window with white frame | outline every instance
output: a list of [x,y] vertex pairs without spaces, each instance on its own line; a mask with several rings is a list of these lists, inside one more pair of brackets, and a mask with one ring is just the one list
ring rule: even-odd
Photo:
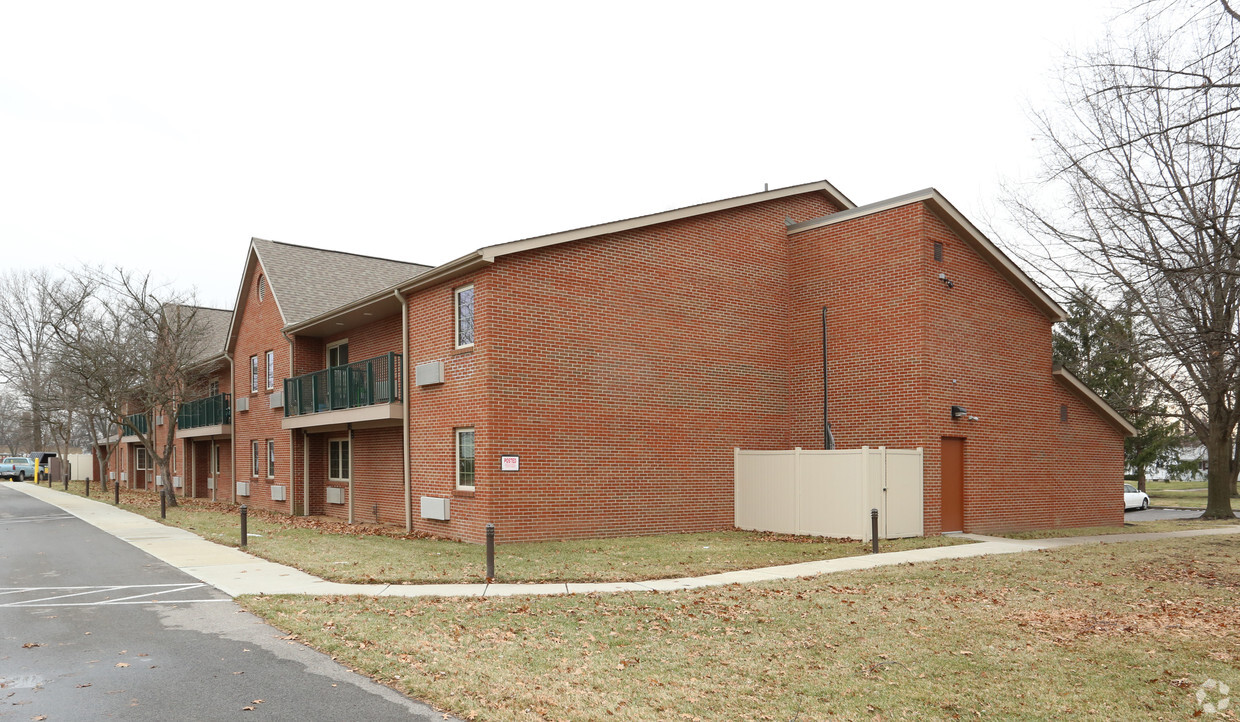
[[251,385],[250,383],[251,393],[256,393],[258,390],[258,357],[256,355],[250,357],[250,365]]
[[220,452],[221,448],[219,445],[213,444],[211,448],[210,473],[213,475],[218,475],[220,468]]
[[274,351],[268,350],[265,355],[266,367],[266,389],[271,391],[274,387],[275,380],[274,363]]
[[327,367],[333,367],[348,364],[348,340],[344,339],[330,344],[326,347],[326,363]]
[[328,478],[332,481],[348,481],[350,477],[349,459],[350,451],[350,441],[346,438],[329,440],[329,463]]
[[456,289],[455,294],[455,345],[459,348],[474,345],[474,289],[473,284]]
[[208,396],[214,396],[220,394],[220,382],[216,380],[209,381]]
[[462,489],[473,489],[475,485],[475,432],[473,428],[456,429],[456,487]]
[[260,474],[261,465],[260,444],[258,440],[252,440],[252,476],[257,478]]
[[137,446],[135,449],[135,470],[142,471],[151,469],[149,457],[147,450],[144,446]]
[[270,439],[266,441],[267,447],[267,478],[271,479],[275,477],[275,441]]

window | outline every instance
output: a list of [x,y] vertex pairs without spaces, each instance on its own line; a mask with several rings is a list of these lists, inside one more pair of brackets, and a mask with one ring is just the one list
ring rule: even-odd
[[256,355],[250,357],[251,393],[256,393],[258,390],[258,358]]
[[456,457],[457,461],[456,482],[457,488],[466,489],[473,489],[475,485],[475,434],[474,429],[456,429]]
[[141,471],[151,469],[147,449],[143,446],[137,446],[135,449],[135,470]]
[[348,343],[347,339],[330,344],[327,348],[327,367],[332,367],[348,364]]
[[265,277],[266,276],[260,275],[257,282],[257,292],[260,303],[265,300],[266,290],[267,285]]
[[474,342],[474,287],[470,285],[455,290],[455,343],[457,347],[473,346]]
[[274,440],[269,439],[267,442],[267,478],[271,479],[275,477],[275,445]]
[[260,473],[261,460],[259,444],[259,440],[252,440],[252,477],[258,477]]
[[176,448],[174,447],[170,452],[169,461],[169,465],[170,473],[175,474],[176,472]]
[[348,439],[331,439],[329,443],[329,481],[348,481],[350,476],[349,460],[350,448],[350,443]]
[[275,378],[274,373],[274,352],[269,350],[266,353],[265,359],[266,363],[266,389],[271,391],[274,387],[274,382]]
[[214,396],[220,394],[220,382],[216,380],[209,381],[208,396]]
[[213,476],[219,474],[220,468],[220,446],[213,444],[211,448],[210,472]]

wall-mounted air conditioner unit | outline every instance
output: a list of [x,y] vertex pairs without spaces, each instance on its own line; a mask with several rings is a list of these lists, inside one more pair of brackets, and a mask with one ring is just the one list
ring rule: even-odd
[[162,475],[156,475],[155,479],[155,483],[157,487],[163,487],[164,483]]
[[126,482],[128,481],[127,476],[127,472],[123,471],[120,474],[121,478],[121,482]]
[[237,412],[244,412],[249,410],[249,398],[247,397],[236,398],[235,407]]
[[421,496],[421,518],[439,520],[449,520],[450,516],[450,499],[445,498]]
[[285,501],[287,498],[287,486],[283,485],[273,485],[269,487],[270,489],[271,499],[274,501]]
[[345,504],[345,489],[341,487],[326,487],[326,502],[330,504]]
[[156,415],[156,426],[160,426],[164,425],[165,421],[165,417],[162,415]]
[[284,398],[283,391],[276,391],[269,396],[270,406],[271,409],[279,409],[284,407]]
[[215,490],[215,477],[207,477],[207,490]]
[[178,489],[183,487],[183,482],[182,477],[178,476],[173,476],[173,487]]
[[444,365],[442,361],[434,361],[420,364],[415,367],[415,385],[422,386],[444,383]]
[[251,491],[249,482],[236,482],[236,494],[239,496],[250,496]]

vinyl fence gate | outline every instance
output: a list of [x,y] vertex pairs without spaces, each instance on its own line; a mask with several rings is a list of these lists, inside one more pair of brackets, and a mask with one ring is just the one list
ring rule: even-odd
[[753,451],[734,449],[734,523],[738,528],[782,533],[871,540],[870,510],[879,509],[879,537],[888,538],[923,536],[923,449],[895,449],[863,447],[850,450],[803,450],[799,447],[793,450]]

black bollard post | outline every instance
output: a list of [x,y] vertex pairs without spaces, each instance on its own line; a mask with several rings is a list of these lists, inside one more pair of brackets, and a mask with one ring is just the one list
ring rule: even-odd
[[85,482],[85,495],[88,499],[90,496],[90,479],[88,476]]
[[243,504],[240,508],[240,520],[241,546],[246,548],[248,541],[247,518],[247,506]]
[[495,528],[493,523],[488,523],[486,527],[486,578],[488,583],[492,582],[495,578],[494,559]]
[[160,507],[161,519],[166,519],[166,506],[167,498],[165,489],[162,486],[160,489]]
[[872,553],[878,553],[879,550],[878,545],[878,508],[872,508],[871,513],[872,546]]
[[119,505],[119,490],[120,489],[118,480],[113,480],[113,487],[114,505]]

